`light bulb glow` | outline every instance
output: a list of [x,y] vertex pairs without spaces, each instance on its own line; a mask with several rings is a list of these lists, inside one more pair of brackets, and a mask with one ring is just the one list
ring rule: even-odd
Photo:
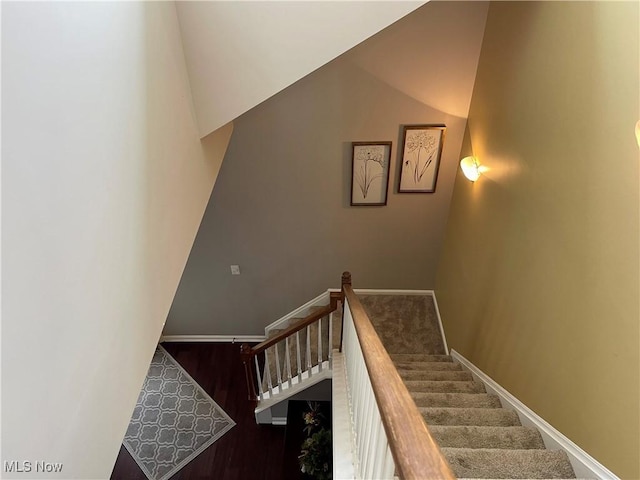
[[639,148],[640,146],[640,121],[638,121],[635,126],[635,134]]
[[480,170],[480,166],[476,158],[472,156],[464,157],[460,162],[460,166],[466,178],[472,182],[475,182],[479,177],[481,173]]

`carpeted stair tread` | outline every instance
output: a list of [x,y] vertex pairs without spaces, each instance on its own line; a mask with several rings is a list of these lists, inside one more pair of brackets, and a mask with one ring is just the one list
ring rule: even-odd
[[277,335],[283,331],[285,330],[283,329],[271,329],[269,332],[268,338],[271,338]]
[[526,479],[561,479],[576,478],[568,458],[564,451],[531,449],[525,450],[449,448],[441,449],[457,478]]
[[418,407],[443,407],[466,408],[500,408],[501,404],[499,399],[496,395],[490,394],[447,393],[433,393],[411,392],[410,393]]
[[502,408],[499,396],[486,393],[485,386],[450,356],[446,352],[433,299],[429,297],[381,295],[361,296],[361,301],[392,360],[432,434],[458,478],[479,479],[527,478],[535,479],[576,478],[565,451],[546,451],[540,433],[534,428],[522,426],[517,412]]
[[436,381],[414,380],[405,380],[404,382],[408,390],[414,392],[452,393],[487,393],[483,383],[472,381]]
[[439,407],[419,407],[419,410],[428,426],[441,425],[464,426],[517,426],[521,425],[518,415],[515,411],[498,408],[461,408]]
[[463,370],[460,364],[451,362],[396,362],[396,368],[400,371],[409,371],[413,370],[426,371],[461,371]]
[[433,437],[442,448],[466,448],[517,449],[544,449],[545,445],[539,432],[534,428],[519,426],[500,427],[492,426],[432,426],[429,429]]
[[410,353],[406,354],[398,353],[390,354],[391,359],[395,362],[453,362],[452,356],[448,355],[436,355],[420,354]]
[[433,295],[382,295],[362,294],[359,298],[383,344],[388,353],[445,354],[444,342],[443,342]]
[[469,372],[461,371],[430,371],[408,370],[398,371],[401,377],[406,381],[410,380],[437,381],[473,381],[473,377]]

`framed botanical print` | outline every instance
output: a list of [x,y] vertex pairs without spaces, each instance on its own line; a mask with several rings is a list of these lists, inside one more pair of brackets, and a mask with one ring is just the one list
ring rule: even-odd
[[390,157],[392,142],[385,141],[383,142],[352,142],[352,167],[351,200],[351,206],[386,206],[389,176]]
[[403,127],[403,142],[402,147],[400,176],[398,193],[433,193],[435,189],[446,129],[445,125],[416,125]]

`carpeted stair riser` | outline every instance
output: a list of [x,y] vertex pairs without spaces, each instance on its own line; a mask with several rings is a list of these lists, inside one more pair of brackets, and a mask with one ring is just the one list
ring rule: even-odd
[[459,478],[508,479],[544,479],[575,478],[571,465],[565,452],[556,450],[519,450],[491,449],[441,448],[442,452],[452,468],[455,475]]
[[452,357],[448,355],[438,355],[416,354],[396,354],[389,354],[394,363],[419,362],[426,362],[430,363],[437,362],[452,362]]
[[455,393],[433,393],[411,392],[410,393],[418,407],[442,407],[465,408],[500,408],[501,406],[499,398],[492,394],[477,394]]
[[467,448],[516,449],[545,449],[544,443],[539,432],[534,428],[518,426],[503,427],[489,426],[428,426],[433,437],[441,447],[460,448]]
[[443,362],[395,362],[396,368],[402,371],[462,371],[462,368],[459,364],[451,362]]
[[475,426],[520,426],[521,424],[516,412],[500,408],[467,408],[419,407],[419,410],[428,425]]
[[486,393],[484,384],[472,381],[434,381],[412,380],[404,380],[408,390],[414,392],[448,393]]
[[423,371],[425,372],[410,370],[406,371],[399,371],[400,376],[406,381],[420,381],[418,380],[427,381],[473,381],[473,377],[469,372],[459,371]]

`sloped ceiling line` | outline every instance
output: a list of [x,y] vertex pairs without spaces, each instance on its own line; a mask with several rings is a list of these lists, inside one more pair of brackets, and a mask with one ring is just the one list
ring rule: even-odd
[[426,3],[426,1],[324,2],[176,2],[176,6],[199,131],[201,138],[227,123]]

